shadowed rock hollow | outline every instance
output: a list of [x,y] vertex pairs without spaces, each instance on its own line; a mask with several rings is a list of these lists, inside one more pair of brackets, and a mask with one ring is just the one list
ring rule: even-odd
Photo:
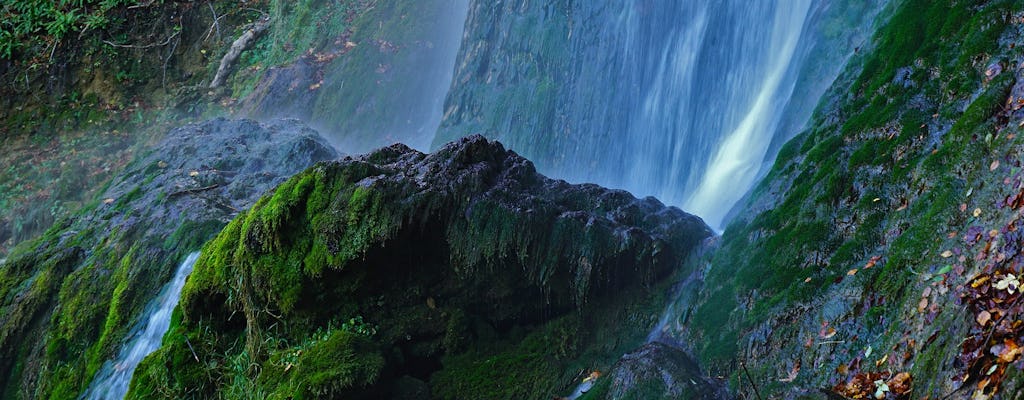
[[372,398],[403,397],[413,393],[434,398],[546,398],[569,391],[583,370],[608,367],[624,352],[637,348],[656,321],[671,276],[684,267],[688,254],[712,232],[701,220],[651,198],[637,199],[625,192],[549,179],[538,174],[531,162],[479,136],[455,141],[429,156],[397,144],[363,156],[319,164],[284,183],[236,219],[207,246],[184,290],[179,312],[161,350],[142,363],[135,377],[129,397],[170,396],[210,396],[242,390],[270,397],[321,397]]

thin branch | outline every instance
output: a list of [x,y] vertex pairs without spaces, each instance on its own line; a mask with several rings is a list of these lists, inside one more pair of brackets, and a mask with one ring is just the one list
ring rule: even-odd
[[195,360],[195,361],[200,362],[200,360],[197,355],[187,336],[183,334],[182,336],[183,336]]
[[[177,47],[181,41],[180,36],[174,43],[164,60],[164,63],[162,69],[162,82],[161,80],[162,87],[166,89],[166,76],[167,66]],[[179,22],[178,31],[179,33],[183,28]]]
[[746,366],[745,362],[741,362],[740,364],[747,378],[747,379],[752,386],[754,390],[755,394],[758,399],[759,400],[763,400],[759,392],[758,388],[756,384],[751,377],[751,376]]
[[219,24],[219,20],[224,16],[218,16],[211,2],[208,0],[207,3],[210,9],[213,16],[213,22],[207,32],[203,40],[204,42],[209,39],[215,27],[218,38],[218,40],[222,40],[221,32]]
[[144,45],[131,45],[117,44],[103,39],[103,43],[113,47],[123,48],[140,49],[146,49],[160,46],[164,46],[170,43],[173,39],[179,35],[181,31],[179,30],[167,38],[164,42],[156,44]]
[[219,184],[215,184],[209,186],[197,188],[187,189],[174,192],[169,194],[168,197],[173,197],[186,194],[194,194],[209,190],[214,189],[220,186]]
[[140,4],[127,7],[128,10],[132,9],[148,7],[152,5],[155,1],[156,0],[150,0],[144,4]]

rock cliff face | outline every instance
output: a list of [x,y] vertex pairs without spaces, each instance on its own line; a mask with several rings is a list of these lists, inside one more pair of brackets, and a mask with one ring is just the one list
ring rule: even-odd
[[263,123],[219,119],[174,129],[150,153],[133,162],[104,192],[102,198],[70,219],[58,223],[40,238],[21,244],[0,267],[0,385],[2,398],[77,398],[101,365],[118,351],[123,340],[145,306],[189,252],[195,251],[221,229],[240,210],[249,207],[261,194],[312,163],[338,156],[316,133],[293,119]]
[[873,396],[885,384],[881,397],[912,398],[986,398],[998,392],[1010,399],[1020,395],[1019,352],[1015,351],[1022,338],[1013,279],[1020,274],[1021,137],[1022,54],[1024,7],[1019,1],[956,2],[909,0],[894,6],[887,22],[834,85],[806,131],[784,146],[767,178],[757,186],[727,229],[698,297],[678,320],[687,329],[683,336],[704,363],[717,374],[731,375],[734,385],[744,379],[738,363],[744,362],[767,395],[791,398],[814,395],[823,387],[848,397]]
[[359,157],[321,163],[287,181],[233,221],[217,238],[206,245],[186,288],[164,347],[139,366],[129,397],[210,397],[249,393],[272,398],[344,397],[349,398],[505,398],[546,399],[569,392],[587,370],[607,368],[622,354],[638,346],[656,321],[671,276],[685,268],[688,254],[713,232],[699,219],[651,198],[637,199],[625,192],[549,179],[538,174],[531,162],[477,135],[455,142],[428,156],[399,144]]

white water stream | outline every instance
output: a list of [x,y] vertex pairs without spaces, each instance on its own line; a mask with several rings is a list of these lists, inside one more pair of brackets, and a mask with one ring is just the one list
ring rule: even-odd
[[134,370],[143,359],[160,347],[164,335],[169,328],[172,310],[177,306],[183,286],[199,255],[197,251],[189,255],[179,267],[173,278],[161,291],[156,299],[147,307],[142,320],[132,333],[116,359],[107,361],[100,370],[82,398],[89,399],[121,399],[125,396]]

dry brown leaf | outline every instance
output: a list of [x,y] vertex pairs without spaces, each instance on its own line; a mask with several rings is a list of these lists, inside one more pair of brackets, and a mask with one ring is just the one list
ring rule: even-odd
[[838,366],[836,370],[838,374],[843,375],[847,375],[849,372],[849,368],[848,364],[842,364]]
[[857,274],[858,271],[859,270],[855,268],[850,270],[847,273],[848,276],[853,276]]
[[919,300],[918,308],[917,308],[919,313],[923,313],[927,310],[928,304],[929,303],[927,298],[921,298],[920,302]]
[[790,382],[794,381],[797,377],[801,368],[801,360],[797,359],[793,366],[788,373],[787,377],[778,379],[779,382]]
[[103,204],[110,204],[114,203],[115,199],[113,198],[107,198],[103,200]]
[[990,165],[989,169],[992,171],[996,170],[999,166],[1000,164],[998,160],[994,160]]
[[984,327],[991,319],[991,313],[988,313],[990,312],[982,310],[976,317],[976,321],[980,326]]

